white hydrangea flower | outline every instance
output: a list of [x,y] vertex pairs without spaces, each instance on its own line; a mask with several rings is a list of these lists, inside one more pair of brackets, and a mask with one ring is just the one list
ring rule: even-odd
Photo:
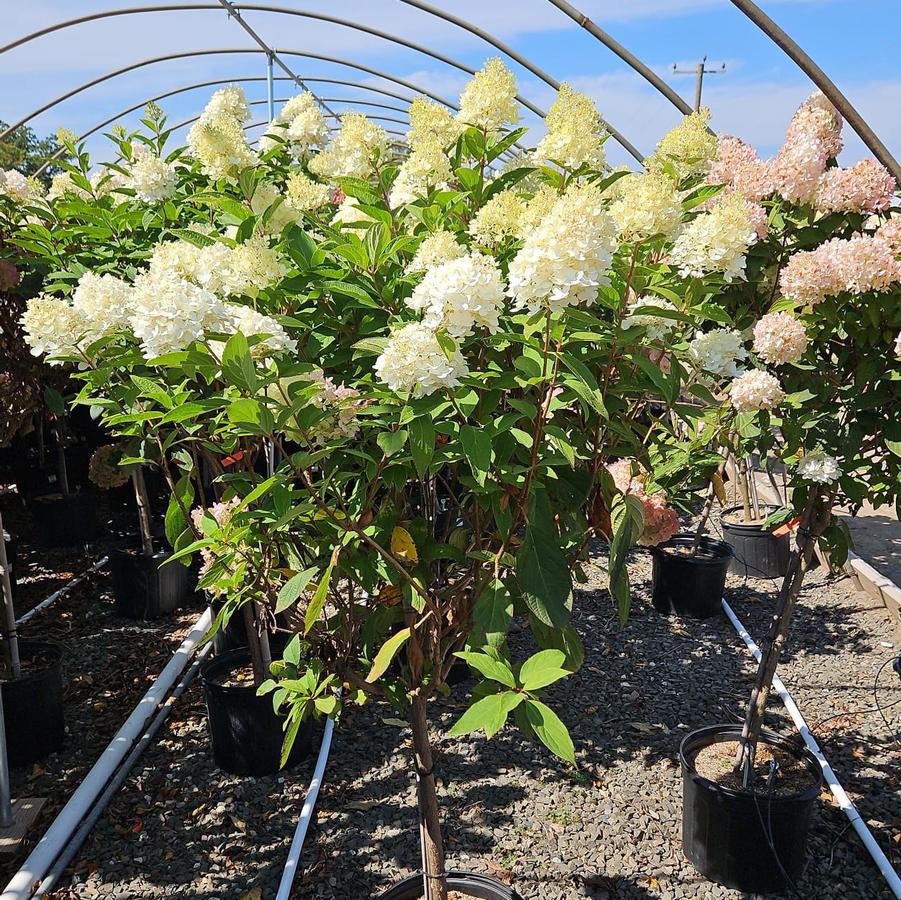
[[137,157],[131,167],[130,174],[124,185],[132,188],[139,199],[149,203],[158,203],[171,197],[175,194],[177,186],[176,168],[159,157],[147,152]]
[[526,238],[523,247],[509,265],[509,295],[514,299],[514,308],[534,312],[543,307],[555,312],[572,305],[594,303],[599,287],[610,282],[607,274],[616,242],[615,224],[605,208],[601,192],[592,184],[573,185],[554,203],[549,212]]
[[541,222],[549,213],[560,196],[558,191],[543,182],[530,199],[526,201],[518,219],[518,236],[525,239]]
[[288,175],[286,185],[286,199],[295,210],[304,211],[316,211],[330,202],[330,192],[327,186],[311,179],[304,172],[293,172]]
[[595,170],[605,167],[604,141],[606,132],[602,118],[591,98],[572,89],[568,83],[562,83],[557,98],[548,112],[545,121],[547,132],[536,147],[536,158],[552,161],[569,170],[575,170],[586,164]]
[[278,235],[290,224],[300,220],[301,214],[287,196],[283,196],[275,186],[268,182],[259,182],[251,199],[251,210],[260,217],[281,198],[281,201],[269,217],[264,227],[268,234]]
[[110,274],[99,275],[87,271],[81,276],[72,297],[72,305],[76,311],[83,315],[88,326],[86,336],[89,342],[121,331],[127,327],[132,288],[130,284]]
[[4,195],[17,202],[24,203],[39,199],[43,194],[43,187],[36,179],[27,177],[16,169],[9,169],[0,171],[0,194]]
[[703,174],[707,172],[718,153],[718,137],[710,131],[707,124],[710,118],[710,109],[703,106],[699,111],[685,116],[681,122],[661,139],[650,162],[652,166],[663,163],[668,163],[674,168],[679,178]]
[[685,228],[676,240],[670,255],[671,262],[678,267],[683,277],[703,277],[706,273],[721,272],[726,282],[745,277],[746,251],[757,239],[752,203],[735,193],[725,195],[708,211],[701,214],[689,224]]
[[324,146],[328,138],[328,127],[317,100],[309,91],[304,91],[287,101],[259,141],[261,151],[266,151],[277,145],[277,141],[272,140],[271,135],[278,135],[290,145],[290,149],[297,155],[304,154],[312,148]]
[[622,320],[623,329],[639,326],[643,327],[649,340],[659,340],[667,336],[679,323],[674,319],[662,316],[658,316],[646,311],[636,314],[635,310],[641,309],[654,308],[671,311],[676,311],[676,307],[667,299],[651,295],[646,295],[629,304],[627,310],[631,314]]
[[144,357],[149,360],[166,353],[183,350],[192,343],[203,339],[205,331],[219,333],[227,331],[232,318],[225,305],[213,292],[175,275],[156,277],[150,272],[140,274],[135,281],[129,317],[129,323],[136,338],[140,341]]
[[901,331],[896,338],[894,348],[895,353],[896,357],[901,358]]
[[274,318],[261,313],[249,306],[230,303],[225,308],[231,319],[229,330],[242,333],[245,337],[263,336],[264,339],[251,347],[251,353],[255,358],[265,359],[276,353],[289,352],[294,353],[297,349],[297,343]]
[[53,176],[50,188],[47,194],[47,199],[52,200],[61,199],[67,196],[75,196],[84,199],[91,199],[90,192],[75,184],[72,174],[68,171],[64,171]]
[[353,197],[347,196],[342,202],[331,220],[332,226],[350,225],[361,223],[368,224],[374,221],[372,217],[359,208],[359,201]]
[[401,165],[389,196],[389,205],[394,208],[426,196],[430,189],[445,187],[452,175],[450,163],[438,139],[434,138],[419,141]]
[[387,133],[360,113],[347,113],[341,116],[341,128],[327,147],[311,159],[309,165],[310,171],[327,180],[342,177],[352,177],[367,178],[372,172],[374,163],[387,155],[389,143]]
[[752,369],[743,373],[732,382],[729,388],[729,395],[732,406],[738,412],[751,412],[771,409],[779,405],[785,397],[785,393],[776,377],[759,369]]
[[477,212],[471,221],[468,230],[470,235],[483,244],[489,245],[520,234],[520,221],[525,211],[526,205],[518,193],[510,188],[494,194]]
[[250,108],[243,88],[236,84],[232,84],[215,91],[205,108],[203,115],[212,116],[222,114],[230,117],[240,122],[246,122],[250,117]]
[[228,268],[221,274],[224,295],[254,294],[278,282],[284,275],[284,268],[278,251],[270,247],[267,237],[260,235],[255,235],[230,250]]
[[99,197],[108,195],[118,188],[131,186],[129,177],[117,171],[106,166],[102,166],[90,176],[89,181],[92,187],[94,196]]
[[610,213],[616,223],[621,240],[628,242],[643,241],[660,234],[669,239],[674,239],[680,231],[683,212],[679,193],[671,179],[663,172],[651,170],[643,174],[630,174],[618,180],[612,187],[617,199],[610,205]]
[[46,355],[51,366],[62,364],[53,357],[77,353],[90,327],[86,317],[83,312],[74,308],[64,299],[43,294],[27,301],[26,308],[20,320],[25,336],[25,340],[34,356]]
[[811,451],[799,459],[797,466],[797,472],[799,477],[807,481],[825,484],[836,482],[843,475],[837,460],[821,451]]
[[803,355],[807,347],[808,341],[805,329],[802,323],[786,312],[765,314],[754,326],[754,338],[753,349],[761,359],[772,365],[797,362]]
[[483,327],[493,334],[499,329],[498,318],[506,296],[501,274],[493,258],[474,252],[460,258],[446,262],[429,270],[406,303],[409,308],[424,312],[422,324],[433,330],[442,329],[456,339],[470,335],[476,328]]
[[426,237],[419,245],[412,259],[405,269],[406,273],[426,272],[436,266],[449,261],[460,258],[465,255],[466,249],[458,243],[454,235],[447,231],[442,229]]
[[460,379],[468,374],[468,367],[459,349],[455,347],[449,359],[433,331],[421,323],[410,323],[392,332],[385,349],[374,364],[376,376],[394,392],[411,392],[414,398],[424,397],[439,390],[454,388],[460,384]]
[[519,114],[516,79],[514,75],[499,58],[491,58],[485,64],[467,84],[460,97],[459,108],[456,118],[459,123],[465,126],[472,126],[489,131],[495,131],[508,124],[515,124],[518,120]]
[[748,353],[744,346],[741,333],[737,330],[715,329],[709,332],[697,334],[690,343],[688,355],[698,368],[719,376],[739,377],[740,373],[737,363],[748,358]]
[[223,112],[205,112],[191,128],[188,134],[187,143],[192,155],[200,162],[204,174],[214,179],[234,179],[244,169],[252,166],[257,162],[257,158],[247,143],[246,136],[240,120]]
[[406,135],[409,146],[414,149],[419,143],[435,138],[444,149],[459,136],[460,130],[460,125],[447,108],[423,96],[416,96],[410,105],[408,111],[411,128]]

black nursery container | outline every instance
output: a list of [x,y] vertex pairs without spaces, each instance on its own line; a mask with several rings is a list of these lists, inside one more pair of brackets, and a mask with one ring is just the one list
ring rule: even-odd
[[[742,521],[744,513],[742,506],[735,506],[724,510],[721,516],[721,523],[724,537],[733,548],[735,554],[730,566],[730,572],[741,577],[762,578],[781,578],[787,573],[791,551],[791,537],[790,532],[778,537],[763,529],[762,524],[748,524]],[[777,510],[778,506],[761,506],[767,515]]]
[[[10,766],[25,766],[42,759],[61,748],[65,737],[62,674],[62,649],[56,644],[38,641],[19,640],[20,659],[26,664],[26,670],[19,679],[1,683],[8,758]],[[27,663],[39,656],[47,660],[47,665],[39,669],[28,668]]]
[[98,538],[98,531],[94,499],[86,494],[73,494],[66,496],[59,494],[49,494],[32,498],[29,503],[38,542],[45,547],[70,547],[92,542]]
[[[509,886],[491,877],[477,874],[455,871],[450,871],[447,877],[449,890],[480,900],[521,900],[520,896]],[[424,895],[423,875],[419,874],[410,876],[378,896],[377,900],[420,900]]]
[[737,725],[716,725],[693,731],[682,740],[680,758],[683,775],[683,807],[682,840],[685,855],[702,875],[717,883],[742,892],[758,894],[783,892],[788,886],[786,874],[793,884],[801,877],[805,862],[806,842],[814,807],[822,786],[822,773],[814,756],[806,749],[798,749],[772,732],[762,731],[760,741],[804,760],[811,774],[811,786],[798,795],[771,796],[764,792],[753,794],[720,786],[699,775],[694,768],[694,760],[701,749],[713,743],[739,740],[742,728]]
[[[232,672],[249,664],[251,660],[249,649],[241,648],[224,653],[206,661],[201,668],[201,673],[208,714],[207,720],[214,762],[222,770],[235,775],[252,776],[270,775],[278,773],[283,739],[283,718],[274,712],[271,695],[257,696],[255,684],[227,686],[218,682]],[[285,769],[295,765],[311,752],[316,723],[309,719],[300,727]]]
[[148,556],[138,551],[123,549],[113,549],[109,555],[116,614],[132,619],[155,619],[171,613],[183,604],[192,590],[192,570],[178,561],[163,565],[173,555],[167,551]]
[[721,603],[728,569],[733,557],[733,551],[728,543],[703,536],[700,542],[698,555],[693,556],[672,552],[677,548],[691,549],[695,539],[693,534],[677,535],[666,542],[650,548],[653,556],[652,577],[652,601],[655,608],[665,614],[673,614],[695,618],[705,618],[722,613]]

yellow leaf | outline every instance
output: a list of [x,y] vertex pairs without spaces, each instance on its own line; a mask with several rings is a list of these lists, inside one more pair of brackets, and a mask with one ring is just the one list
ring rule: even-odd
[[394,606],[400,604],[402,597],[402,589],[398,586],[389,584],[382,588],[377,597],[377,602],[389,606]]
[[711,476],[711,482],[716,496],[721,506],[725,507],[728,501],[724,483],[722,478],[718,472],[714,472]]
[[401,559],[414,563],[418,561],[418,553],[414,540],[408,531],[404,527],[397,526],[393,529],[390,548],[393,554]]

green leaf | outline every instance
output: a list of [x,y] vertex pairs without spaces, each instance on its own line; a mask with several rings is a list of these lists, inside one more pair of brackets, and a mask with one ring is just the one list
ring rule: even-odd
[[525,700],[524,710],[526,718],[529,724],[544,745],[553,753],[560,758],[575,765],[575,756],[573,743],[566,727],[556,714],[546,705],[537,700],[529,698]]
[[278,614],[291,606],[295,602],[318,572],[318,568],[312,567],[296,574],[283,586],[279,592],[275,608],[275,613]]
[[546,625],[563,628],[568,620],[572,585],[570,568],[566,558],[549,529],[534,526],[531,522],[527,528],[524,542],[516,558],[516,572],[518,582],[527,606],[534,616]]
[[275,424],[273,416],[267,407],[258,401],[250,398],[241,398],[232,402],[228,407],[227,414],[229,421],[236,425],[242,426],[251,433],[262,434],[272,434]]
[[459,437],[467,460],[478,483],[484,485],[490,468],[492,455],[491,438],[485,430],[476,428],[470,425],[465,424],[460,428]]
[[259,382],[246,338],[241,332],[237,332],[229,338],[223,351],[222,360],[222,375],[231,384],[249,391],[256,391]]
[[284,768],[287,763],[299,730],[303,717],[301,713],[296,712],[289,720],[282,746],[279,768]]
[[621,502],[615,503],[612,512],[612,521],[613,535],[610,543],[609,556],[609,588],[612,596],[617,601],[620,622],[625,623],[630,609],[631,597],[629,579],[626,563],[629,549],[640,536],[644,525],[643,510],[640,500],[632,495],[626,495]]
[[411,421],[409,428],[411,453],[418,476],[423,477],[427,471],[434,454],[435,430],[431,419],[425,416],[421,416]]
[[44,396],[45,402],[49,410],[56,416],[63,416],[65,413],[65,402],[61,394],[50,386],[44,388]]
[[387,457],[389,457],[400,451],[407,441],[408,433],[404,428],[397,431],[383,431],[379,433],[376,440],[378,445],[383,451]]
[[479,594],[473,608],[474,636],[489,646],[498,647],[504,642],[513,618],[513,601],[505,585],[499,579],[490,579]]
[[377,653],[371,669],[366,679],[367,683],[374,683],[383,675],[398,652],[411,636],[411,629],[407,627],[398,632],[386,641]]
[[571,673],[563,668],[566,660],[565,654],[561,650],[549,649],[536,653],[522,664],[519,675],[520,684],[527,691],[537,690],[553,683]]
[[165,517],[165,533],[170,545],[174,548],[179,538],[188,526],[183,510],[190,510],[194,501],[194,491],[192,482],[190,477],[186,475],[180,478],[176,484],[175,492],[170,497]]
[[511,691],[489,695],[475,702],[463,714],[448,732],[449,736],[458,736],[480,730],[484,730],[488,738],[493,737],[504,725],[510,712],[523,702],[524,694],[517,692]]
[[456,652],[456,656],[462,659],[470,666],[475,669],[486,678],[501,683],[513,689],[517,686],[514,674],[507,663],[483,653],[471,652]]
[[340,551],[340,546],[333,551],[330,562],[325,572],[318,585],[313,598],[306,612],[305,619],[305,635],[309,632],[317,620],[325,603],[329,585]]

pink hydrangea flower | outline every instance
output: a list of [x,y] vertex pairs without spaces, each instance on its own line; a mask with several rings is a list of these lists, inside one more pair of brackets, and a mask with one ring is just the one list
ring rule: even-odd
[[[652,546],[670,539],[679,529],[679,521],[677,513],[667,505],[666,495],[662,492],[647,494],[644,487],[645,472],[630,459],[623,459],[607,465],[609,471],[618,490],[622,493],[636,497],[641,503],[644,517],[644,529],[637,542],[643,545]],[[638,469],[638,474],[633,474],[634,469]]]
[[833,168],[826,171],[820,180],[812,203],[816,209],[823,212],[879,212],[890,208],[897,185],[895,180],[885,167],[876,161],[870,159],[859,162],[850,168]]
[[805,352],[808,342],[804,326],[796,319],[784,311],[765,315],[754,325],[754,339],[753,348],[760,358],[773,365],[796,362]]
[[751,201],[758,201],[774,192],[773,176],[770,164],[759,158],[755,149],[737,137],[727,135],[719,138],[718,155],[712,164],[706,180],[711,184],[723,184]]
[[901,256],[901,217],[896,217],[884,223],[876,230],[875,237],[885,242],[893,254],[897,256]]

